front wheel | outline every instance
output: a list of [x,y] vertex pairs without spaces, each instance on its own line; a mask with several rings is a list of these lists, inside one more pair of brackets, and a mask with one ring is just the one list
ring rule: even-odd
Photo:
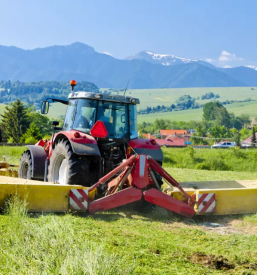
[[19,178],[28,179],[32,179],[32,161],[31,154],[29,150],[28,150],[24,152],[21,157],[20,160],[18,172],[18,176]]
[[60,140],[56,145],[50,158],[49,170],[48,175],[48,182],[56,182],[62,185],[77,185],[90,186],[95,183],[96,175],[92,175],[90,168],[91,163],[88,159],[82,156],[79,156],[74,153],[68,140]]

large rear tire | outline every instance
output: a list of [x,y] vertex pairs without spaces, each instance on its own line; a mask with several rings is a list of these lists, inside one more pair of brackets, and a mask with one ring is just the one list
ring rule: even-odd
[[27,179],[31,180],[32,178],[32,160],[31,155],[29,150],[27,150],[21,155],[19,167],[18,172],[18,177],[20,178]]
[[91,163],[87,158],[83,156],[79,156],[74,153],[68,140],[60,140],[56,145],[50,158],[50,162],[48,172],[48,182],[57,182],[62,185],[77,185],[90,186],[96,182],[95,180],[96,176],[90,172],[90,167]]

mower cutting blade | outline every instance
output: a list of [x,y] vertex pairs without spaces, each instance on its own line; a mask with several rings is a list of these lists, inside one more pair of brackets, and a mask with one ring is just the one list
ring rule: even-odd
[[109,195],[100,199],[98,199],[89,204],[89,209],[88,209],[90,213],[93,213],[105,211],[121,206],[137,201],[141,200],[142,196],[142,192],[139,190],[132,187],[128,187],[130,188],[125,189],[114,194]]
[[145,200],[153,204],[157,205],[166,209],[187,217],[193,217],[195,213],[194,208],[191,207],[185,203],[184,203],[173,198],[156,189],[151,189],[149,190],[148,190],[143,193],[144,197]]

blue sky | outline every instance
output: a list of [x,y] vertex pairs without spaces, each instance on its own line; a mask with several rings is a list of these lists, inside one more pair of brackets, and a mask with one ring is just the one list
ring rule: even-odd
[[89,1],[85,0],[0,0],[1,5],[0,28],[0,45],[16,46],[26,49],[56,45],[65,45],[79,41],[94,47],[97,52],[110,52],[114,57],[123,58],[143,50],[149,50],[157,53],[172,54],[182,57],[207,60],[218,66],[257,65],[257,26],[256,22],[257,0],[251,0],[168,0],[93,0]]

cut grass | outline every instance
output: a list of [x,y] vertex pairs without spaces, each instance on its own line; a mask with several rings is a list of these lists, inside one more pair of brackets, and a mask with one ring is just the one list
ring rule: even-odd
[[226,266],[206,262],[196,261],[195,255],[204,255],[213,259],[222,258],[230,267],[231,274],[255,274],[256,269],[257,245],[257,238],[253,235],[245,236],[241,234],[222,235],[217,233],[211,233],[194,223],[189,224],[168,217],[148,215],[144,214],[140,215],[130,210],[122,209],[86,217],[75,216],[68,214],[62,216],[58,215],[26,215],[23,206],[16,201],[5,214],[0,216],[0,274],[7,274],[149,274],[220,274],[226,271]]
[[[226,234],[208,230],[200,224],[206,221],[222,222],[225,218],[211,217],[198,217],[193,220],[179,219],[165,215],[160,212],[148,214],[140,214],[125,207],[104,213],[83,217],[71,214],[61,215],[27,214],[24,202],[20,202],[15,196],[7,206],[6,211],[0,217],[0,274],[128,274],[221,274],[229,272],[233,274],[257,274],[256,262],[257,254],[257,237],[251,233],[252,226],[256,226],[257,220],[256,215],[236,215],[237,228],[248,228],[250,234],[245,235],[232,233]],[[167,171],[178,181],[228,180],[243,179],[257,179],[257,172],[208,171],[174,168],[167,167]],[[27,147],[0,147],[1,156],[4,152],[6,157],[17,163],[21,152]],[[236,219],[229,217],[227,222],[231,222]],[[211,259],[211,261],[201,261],[202,258]]]

